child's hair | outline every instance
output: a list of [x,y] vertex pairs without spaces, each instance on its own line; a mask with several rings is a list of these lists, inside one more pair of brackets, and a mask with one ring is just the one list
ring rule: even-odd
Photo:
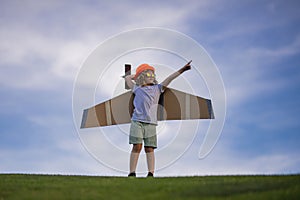
[[[146,73],[150,71],[154,73],[152,70],[146,70],[144,71],[137,77],[135,81],[137,83],[135,84],[141,86],[147,83],[145,81]],[[154,79],[153,83],[156,84],[158,83],[156,79],[156,77],[154,77]]]

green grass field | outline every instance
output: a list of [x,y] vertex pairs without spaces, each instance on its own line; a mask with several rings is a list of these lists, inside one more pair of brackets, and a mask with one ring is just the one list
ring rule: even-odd
[[281,199],[300,199],[300,175],[272,176],[214,176],[192,177],[145,178],[109,177],[74,176],[34,175],[12,174],[0,174],[0,200],[5,199],[158,199],[247,199]]

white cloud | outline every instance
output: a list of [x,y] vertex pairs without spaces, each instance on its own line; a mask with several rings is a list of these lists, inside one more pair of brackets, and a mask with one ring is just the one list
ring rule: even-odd
[[265,153],[260,154],[255,156],[243,155],[242,149],[238,152],[230,149],[230,147],[221,139],[218,144],[210,154],[204,159],[199,159],[195,156],[197,149],[197,141],[193,143],[192,147],[178,160],[172,165],[164,169],[157,171],[157,176],[184,176],[207,175],[234,175],[257,174],[271,174],[294,173],[298,173],[300,160],[296,152],[287,155],[281,152]]
[[[229,106],[238,105],[246,102],[257,96],[271,94],[290,87],[293,85],[298,83],[298,72],[295,71],[294,76],[288,78],[284,76],[279,76],[278,72],[279,66],[277,64],[299,54],[299,36],[297,36],[289,43],[283,44],[277,48],[268,47],[259,47],[254,44],[246,48],[241,50],[240,47],[235,46],[231,48],[229,52],[225,52],[228,47],[218,50],[218,59],[220,64],[219,67],[221,70],[225,84],[226,91],[228,99]],[[296,69],[294,65],[289,64],[281,67],[287,71]]]
[[248,55],[251,57],[255,57],[260,60],[263,60],[271,62],[271,63],[281,59],[288,56],[291,56],[299,54],[300,50],[299,51],[300,43],[300,35],[299,35],[295,37],[295,38],[291,43],[287,44],[283,44],[281,47],[277,48],[262,48],[256,47],[248,49],[247,54]]
[[66,150],[65,147],[62,149],[58,149],[61,147],[53,146],[49,149],[47,144],[43,148],[17,149],[1,149],[0,157],[2,162],[0,168],[1,173],[27,173],[50,174],[64,174],[68,175],[72,174],[85,175],[103,175],[101,176],[116,174],[116,172],[100,164],[87,153],[79,142],[73,143],[71,144],[69,140],[65,145],[73,145],[72,148]]
[[[4,52],[1,56],[1,84],[9,87],[18,88],[27,88],[31,89],[38,88],[52,88],[54,84],[57,88],[57,83],[61,81],[73,81],[78,69],[88,53],[91,43],[90,41],[76,41],[72,40],[70,41],[57,38],[49,38],[41,33],[33,31],[22,30],[6,30],[1,32],[9,37],[2,36],[0,40],[4,42],[0,46],[0,50]],[[18,34],[18,32],[22,32],[22,34]]]
[[[190,15],[189,11],[197,8],[199,4],[183,4],[178,2],[174,4],[134,4],[130,2],[123,2],[119,4],[114,3],[102,2],[87,4],[76,2],[69,8],[69,2],[59,1],[44,2],[36,1],[30,1],[23,4],[16,1],[3,3],[5,9],[0,36],[1,46],[0,44],[1,58],[1,84],[9,87],[18,88],[50,88],[57,82],[62,80],[73,81],[80,66],[91,50],[97,45],[112,34],[128,29],[147,26],[164,26],[172,24],[175,27],[184,27],[185,22]],[[200,7],[206,4],[202,2]],[[16,15],[11,15],[11,13],[16,13]]]

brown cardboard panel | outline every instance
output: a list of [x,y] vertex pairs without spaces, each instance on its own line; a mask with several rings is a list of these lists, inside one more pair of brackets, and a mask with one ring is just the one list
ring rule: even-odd
[[104,104],[99,104],[94,107],[84,110],[83,115],[82,121],[81,128],[85,128],[102,126],[106,124],[106,117],[105,108]]
[[82,121],[81,128],[88,128],[102,126],[106,126],[119,124],[128,123],[131,121],[131,115],[133,111],[133,106],[131,105],[133,101],[133,97],[132,92],[126,92],[126,93],[101,103],[95,106],[88,109],[84,110]]
[[198,98],[198,102],[199,108],[201,112],[198,113],[200,114],[199,117],[201,119],[206,119],[210,118],[210,116],[207,104],[207,100],[202,98]]
[[126,92],[128,93],[124,93],[124,94],[110,100],[111,102],[112,123],[113,124],[118,124],[129,123],[131,120],[131,115],[129,107],[130,109],[130,107],[134,108],[130,105],[134,104],[132,103],[133,101],[132,92]]
[[177,93],[176,95],[175,91],[171,91],[170,89],[166,89],[163,95],[164,95],[164,107],[166,111],[166,119],[171,120],[181,119],[182,111],[182,107],[180,101],[182,101],[182,96],[179,94]]
[[[92,108],[91,109],[92,112],[96,112],[96,123],[95,125],[99,125],[98,124],[101,126],[106,124],[107,122],[106,123],[106,118],[105,105],[103,104],[99,104],[94,107]],[[94,120],[95,120],[95,119],[91,119]]]
[[177,120],[198,119],[212,119],[211,115],[212,117],[213,115],[209,112],[213,112],[213,111],[209,109],[208,103],[210,103],[210,100],[204,98],[189,94],[173,89],[169,88],[165,90],[164,97],[164,105],[167,115],[166,119],[171,120]]
[[[189,94],[173,89],[167,88],[161,96],[159,103],[158,110],[158,120],[177,120],[200,119],[212,119],[214,118],[212,106],[210,100],[204,98]],[[81,128],[88,128],[93,127],[114,125],[119,124],[130,123],[132,114],[134,109],[133,104],[134,94],[130,91],[109,100],[101,103],[95,106],[88,109],[84,110],[82,121]]]
[[201,106],[202,103],[203,105],[202,98],[194,96],[193,95],[190,99],[190,106],[191,104],[190,111],[190,119],[200,119],[200,115],[202,115],[203,110],[200,108],[205,106]]

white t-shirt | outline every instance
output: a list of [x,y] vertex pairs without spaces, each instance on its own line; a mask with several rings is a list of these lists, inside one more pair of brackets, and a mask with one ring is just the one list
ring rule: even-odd
[[159,84],[153,84],[155,85],[150,85],[141,87],[141,86],[134,85],[132,91],[135,95],[135,97],[133,103],[135,108],[132,116],[132,120],[137,121],[153,124],[157,124],[157,111],[158,103],[160,96],[160,95],[163,91],[163,86]]

